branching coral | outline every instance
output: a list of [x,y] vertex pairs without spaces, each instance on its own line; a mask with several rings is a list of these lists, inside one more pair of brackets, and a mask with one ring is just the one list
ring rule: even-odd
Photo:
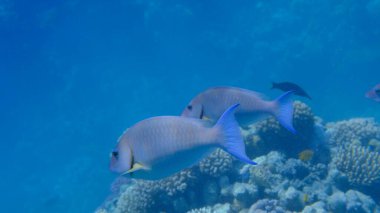
[[338,150],[334,159],[335,164],[340,171],[347,175],[348,179],[351,184],[356,185],[369,186],[380,180],[380,155],[378,152],[372,151],[368,148],[358,145],[349,145],[347,146],[341,146]]
[[233,157],[229,154],[220,149],[218,149],[209,156],[201,161],[199,164],[199,168],[201,173],[214,177],[219,177],[223,175],[232,169],[233,165]]

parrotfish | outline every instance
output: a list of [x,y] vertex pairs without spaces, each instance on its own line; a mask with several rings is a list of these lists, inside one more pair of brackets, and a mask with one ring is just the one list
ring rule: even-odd
[[261,118],[267,115],[274,115],[283,127],[294,133],[296,132],[292,124],[293,116],[293,106],[291,98],[293,91],[289,91],[272,101],[268,101],[264,100],[261,94],[253,91],[240,88],[230,87],[214,87],[216,88],[211,88],[201,93],[194,97],[183,111],[181,116],[198,118],[211,121],[211,123],[215,122],[230,105],[237,103],[241,105],[236,111],[235,116],[240,125],[245,126],[251,124],[259,118]]
[[237,104],[227,109],[214,126],[210,126],[208,122],[198,119],[176,116],[162,116],[149,118],[139,122],[125,131],[119,139],[117,146],[111,154],[110,169],[115,172],[138,179],[155,180],[167,177],[171,175],[195,164],[208,154],[217,148],[221,148],[232,155],[244,162],[255,165],[256,163],[250,160],[245,151],[245,147],[238,124],[235,119],[234,112],[239,105]]
[[366,97],[373,100],[377,102],[380,102],[380,84],[375,85],[371,90],[369,90],[365,95]]
[[272,88],[270,89],[279,89],[286,92],[287,91],[294,91],[294,94],[300,96],[305,97],[311,99],[311,97],[307,94],[305,90],[303,89],[298,85],[294,83],[288,82],[280,82],[278,83],[272,82]]

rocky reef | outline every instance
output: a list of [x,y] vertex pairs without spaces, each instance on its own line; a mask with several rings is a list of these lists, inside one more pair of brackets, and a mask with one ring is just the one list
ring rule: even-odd
[[182,212],[195,213],[218,212],[260,213],[269,212],[277,213],[288,212],[321,213],[327,212],[350,213],[380,212],[378,188],[380,177],[380,156],[378,142],[380,138],[380,127],[373,119],[354,119],[325,124],[322,120],[314,115],[310,108],[304,103],[295,101],[294,125],[298,134],[292,134],[278,124],[274,118],[268,118],[242,130],[249,155],[258,165],[254,166],[241,163],[220,149],[216,151],[193,167],[182,171],[168,178],[158,181],[130,181],[125,184],[120,184],[119,193],[111,199],[107,200],[103,206],[98,208],[97,213],[116,212]]

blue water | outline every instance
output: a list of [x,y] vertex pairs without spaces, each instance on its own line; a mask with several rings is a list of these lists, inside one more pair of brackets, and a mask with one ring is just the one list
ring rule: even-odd
[[292,81],[301,85],[312,97],[313,101],[306,101],[317,115],[328,121],[358,117],[374,117],[379,121],[380,117],[379,104],[365,98],[364,93],[380,81],[380,0],[340,1],[325,0],[319,1],[297,0],[289,1],[245,0],[237,2],[223,0],[197,1],[116,0],[112,1],[87,0],[51,1],[0,0],[0,83],[1,181],[1,194],[2,212],[91,212],[97,208],[108,194],[110,185],[115,176],[108,171],[108,157],[119,136],[125,129],[141,119],[157,115],[178,115],[194,95],[209,87],[219,85],[231,85],[259,91],[273,99],[282,93],[269,89],[271,81]]

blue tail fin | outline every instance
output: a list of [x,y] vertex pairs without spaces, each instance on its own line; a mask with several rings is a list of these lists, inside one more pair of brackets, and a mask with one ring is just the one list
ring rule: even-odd
[[245,151],[245,146],[240,130],[238,123],[235,119],[234,114],[235,109],[240,105],[236,104],[226,110],[216,123],[215,127],[220,129],[220,136],[219,141],[222,148],[229,153],[240,160],[250,164],[256,165],[256,163],[250,160]]
[[281,125],[291,132],[295,134],[297,132],[296,131],[293,126],[293,104],[291,98],[291,97],[294,93],[294,91],[288,91],[276,99],[275,102],[277,106],[274,112],[274,115]]

